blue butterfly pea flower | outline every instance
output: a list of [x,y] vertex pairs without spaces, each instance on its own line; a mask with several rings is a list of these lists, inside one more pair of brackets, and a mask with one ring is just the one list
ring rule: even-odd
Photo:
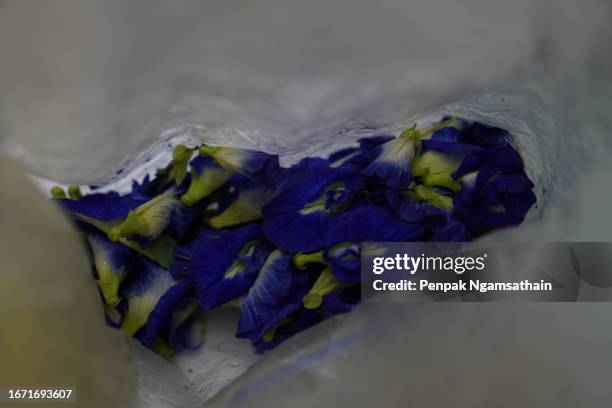
[[358,197],[362,187],[362,179],[357,171],[347,168],[316,168],[309,171],[299,172],[291,176],[278,195],[267,204],[262,210],[264,216],[263,225],[266,235],[274,245],[284,250],[296,252],[309,252],[323,247],[325,232],[333,227],[336,217],[348,208]]
[[185,193],[181,195],[180,201],[187,206],[192,206],[222,187],[234,173],[234,171],[223,168],[211,157],[204,156],[196,156],[190,163],[191,168],[189,185]]
[[139,206],[129,211],[124,220],[118,225],[109,230],[108,236],[113,241],[117,241],[123,238],[140,238],[146,240],[153,240],[160,236],[162,233],[171,222],[172,218],[180,208],[180,203],[174,189],[170,189]]
[[259,224],[247,224],[232,230],[202,230],[196,238],[188,244],[175,250],[175,261],[172,274],[177,276],[186,274],[193,283],[200,302],[207,309],[212,309],[228,302],[246,293],[256,280],[259,271],[272,249],[266,239]]
[[323,258],[331,267],[336,278],[343,282],[359,283],[361,281],[359,255],[359,244],[366,242],[395,242],[419,240],[422,236],[423,230],[422,226],[416,223],[404,222],[395,217],[384,208],[372,205],[366,205],[353,208],[339,216],[337,222],[327,231],[325,240],[326,248],[323,254]]
[[94,264],[97,276],[96,282],[102,294],[106,304],[112,307],[116,307],[120,303],[120,298],[118,293],[120,285],[127,275],[131,267],[134,254],[126,246],[109,241],[105,236],[96,233],[88,235],[88,241],[92,252]]
[[376,147],[369,154],[370,164],[361,172],[368,177],[377,176],[383,184],[392,188],[399,189],[403,189],[408,187],[412,181],[413,177],[411,168],[416,152],[418,140],[418,134],[415,128],[411,128],[399,135],[398,137]]
[[177,352],[185,349],[190,350],[194,350],[201,346],[204,340],[205,324],[205,315],[197,299],[189,298],[185,298],[176,306],[168,320],[161,336],[172,349]]
[[[165,325],[170,318],[177,305],[191,293],[192,289],[191,281],[186,280],[180,280],[166,291],[159,299],[148,316],[145,324],[137,333],[136,337],[146,346],[151,347],[159,337]],[[128,314],[130,311],[129,298],[128,300]],[[123,330],[126,331],[125,327],[121,326]]]
[[141,329],[147,322],[150,315],[164,296],[169,295],[161,305],[165,308],[188,289],[188,285],[187,281],[183,280],[180,285],[175,281],[167,270],[162,268],[154,263],[142,258],[138,264],[138,273],[131,282],[127,283],[120,291],[121,296],[126,300],[127,306],[124,319],[120,329],[129,335],[133,335]]
[[[467,230],[463,224],[452,216],[452,197],[446,196],[436,192],[429,192],[429,194],[436,194],[437,200],[425,201],[424,197],[412,192],[402,193],[387,189],[386,196],[397,217],[405,221],[412,223],[416,223],[423,228],[423,234],[422,239],[427,241],[442,242],[462,242],[471,240]],[[423,190],[416,188],[416,191],[424,191]],[[433,202],[438,203],[438,206],[431,203]],[[445,198],[440,199],[441,195]]]
[[355,147],[343,149],[331,154],[328,159],[331,166],[334,167],[350,167],[362,170],[370,164],[370,157],[372,149],[373,149],[393,139],[393,136],[375,136],[358,139],[359,146]]
[[253,341],[261,339],[266,333],[291,314],[302,306],[303,298],[307,291],[307,287],[301,283],[300,274],[305,275],[292,266],[291,255],[275,249],[267,258],[255,282],[242,302],[241,313],[236,334],[237,338],[247,338]]
[[468,200],[476,200],[480,195],[481,190],[494,175],[501,174],[523,173],[523,162],[519,153],[512,146],[498,147],[483,149],[467,156],[458,168],[452,175],[453,179],[458,180],[469,178],[469,182],[462,183],[468,186],[471,193],[462,195],[463,201]]
[[255,179],[274,178],[279,170],[279,163],[278,156],[259,151],[229,147],[212,146],[202,145],[199,149],[201,156],[210,156],[221,166],[229,171],[238,173],[250,178]]
[[224,210],[218,214],[209,218],[207,222],[212,228],[224,228],[246,223],[262,218],[261,208],[274,198],[278,193],[278,188],[268,183],[259,183],[240,175],[235,175],[229,182],[229,188],[235,191],[234,198]]
[[376,176],[385,186],[399,190],[403,190],[409,187],[413,179],[413,161],[420,146],[421,140],[429,138],[431,134],[440,129],[448,126],[455,121],[452,119],[440,122],[428,128],[422,129],[417,129],[416,124],[412,127],[404,131],[397,137],[379,145],[374,148],[367,154],[370,161],[369,165],[361,172],[368,177]]
[[462,133],[462,139],[465,143],[469,143],[484,147],[501,147],[509,144],[512,139],[511,135],[507,130],[491,126],[477,122],[472,122],[466,124]]
[[97,193],[84,196],[76,200],[72,199],[64,199],[58,200],[62,206],[72,213],[87,217],[96,220],[104,222],[119,220],[125,218],[130,210],[132,210],[145,203],[149,199],[136,195],[122,195],[112,191],[107,193]]
[[488,179],[486,184],[476,187],[476,183],[471,184],[465,183],[461,191],[454,199],[454,207],[453,214],[464,223],[472,234],[478,235],[494,229],[506,227],[520,224],[529,210],[536,202],[536,197],[532,190],[534,186],[524,173],[517,173],[513,174],[499,174]]

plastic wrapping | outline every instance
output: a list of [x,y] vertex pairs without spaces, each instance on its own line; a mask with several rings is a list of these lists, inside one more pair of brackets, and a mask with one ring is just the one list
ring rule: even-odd
[[[517,1],[494,5],[484,0],[457,3],[441,1],[340,1],[315,4],[269,0],[258,4],[184,1],[181,7],[141,1],[97,3],[67,1],[50,9],[35,9],[28,1],[3,4],[5,13],[0,18],[0,42],[17,37],[27,38],[27,46],[10,48],[0,75],[8,85],[0,95],[0,127],[4,149],[25,159],[34,175],[57,182],[91,184],[124,191],[131,180],[166,164],[173,144],[203,142],[252,148],[280,154],[283,165],[305,156],[324,154],[369,135],[395,133],[416,121],[427,121],[436,115],[451,114],[511,130],[537,190],[538,202],[525,225],[503,236],[515,239],[528,232],[531,238],[565,239],[567,231],[580,231],[579,217],[568,219],[564,202],[585,218],[591,208],[605,237],[611,227],[602,207],[571,207],[576,190],[593,195],[599,189],[589,183],[589,171],[610,155],[612,125],[608,109],[612,102],[608,45],[610,5],[606,2]],[[604,322],[612,311],[608,305],[564,305],[563,311],[550,305],[442,305],[388,307],[363,305],[350,314],[326,322],[290,340],[260,359],[250,355],[221,323],[210,325],[212,340],[196,355],[179,356],[178,363],[188,380],[171,379],[150,353],[136,353],[136,366],[140,373],[137,393],[143,405],[184,407],[211,398],[209,406],[334,406],[406,405],[509,406],[531,391],[535,401],[556,406],[592,406],[603,395],[611,364],[604,351],[612,336]],[[585,383],[580,374],[588,369],[599,373],[590,385],[595,392],[568,399],[562,388]],[[594,230],[582,229],[581,239],[597,239]],[[521,369],[536,360],[538,369],[526,375]],[[597,368],[588,366],[600,351],[604,356]],[[524,392],[509,396],[502,383]],[[47,77],[48,84],[31,83],[32,78]],[[20,24],[34,14],[39,24]],[[577,332],[596,341],[588,342],[571,335]],[[553,215],[555,224],[566,228],[549,229]],[[88,21],[96,34],[82,26]],[[603,196],[602,201],[612,204],[612,197]],[[202,361],[198,368],[187,361]]]

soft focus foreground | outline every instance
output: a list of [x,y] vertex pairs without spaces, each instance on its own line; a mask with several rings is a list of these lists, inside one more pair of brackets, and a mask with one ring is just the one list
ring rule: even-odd
[[129,353],[128,339],[105,325],[95,285],[91,279],[86,254],[76,232],[62,213],[42,196],[29,181],[18,164],[2,156],[0,167],[0,187],[3,191],[1,204],[0,255],[2,262],[2,283],[0,287],[0,320],[3,324],[0,339],[0,384],[22,388],[37,387],[75,388],[79,407],[130,407],[134,383],[134,370]]

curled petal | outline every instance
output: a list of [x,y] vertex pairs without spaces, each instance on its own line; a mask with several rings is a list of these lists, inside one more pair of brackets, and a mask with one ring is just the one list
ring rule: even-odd
[[208,310],[228,302],[246,293],[253,284],[259,271],[271,250],[259,225],[255,224],[247,224],[234,230],[204,230],[190,243],[181,249],[177,249],[173,275],[186,273],[195,286],[196,292],[201,303]]
[[351,242],[345,242],[333,246],[325,250],[323,254],[323,260],[332,268],[334,276],[343,282],[350,282],[359,283],[361,280],[361,264],[360,247],[359,243]]
[[162,297],[172,288],[178,283],[171,277],[168,271],[149,261],[142,259],[139,265],[139,273],[135,278],[126,288],[121,291],[122,296],[127,302],[127,308],[123,322],[120,329],[130,335],[134,335],[139,330],[146,324],[149,317]]
[[232,171],[225,169],[217,164],[211,157],[198,156],[191,161],[190,183],[186,192],[180,198],[182,203],[187,206],[192,206],[218,189],[226,183],[233,173]]
[[118,305],[120,301],[118,293],[120,284],[124,279],[130,267],[132,259],[132,254],[130,250],[123,245],[111,242],[105,237],[99,234],[89,234],[88,239],[93,256],[94,264],[97,274],[97,283],[101,291],[105,301],[109,306],[114,307]]
[[324,297],[335,290],[341,287],[341,283],[334,275],[330,267],[323,270],[309,291],[303,298],[304,307],[308,309],[315,309],[321,306]]
[[511,137],[510,133],[506,130],[500,128],[494,127],[477,122],[467,125],[462,135],[464,142],[486,147],[503,146],[509,144]]
[[520,224],[529,210],[536,202],[536,197],[532,190],[533,184],[523,173],[492,176],[485,185],[478,188],[474,185],[465,185],[461,192],[454,199],[454,215],[466,225],[471,233],[477,235],[495,229]]
[[519,153],[512,146],[499,147],[484,149],[469,155],[463,161],[457,170],[454,172],[453,177],[457,179],[469,173],[477,171],[478,173],[474,187],[478,192],[486,182],[494,175],[500,173],[514,173],[523,171],[523,162]]
[[77,200],[69,199],[65,199],[59,200],[62,206],[71,212],[100,221],[111,221],[125,218],[130,210],[132,210],[145,203],[148,199],[131,195],[120,195],[115,192],[109,192],[107,193],[97,193],[84,196]]
[[124,221],[119,225],[111,229],[108,235],[112,241],[117,241],[121,238],[139,237],[150,240],[157,238],[169,224],[172,216],[179,206],[180,202],[177,198],[173,190],[169,190],[164,193],[154,198],[132,210],[128,213]]
[[378,176],[385,185],[397,189],[404,189],[408,187],[412,181],[413,177],[411,169],[413,159],[415,155],[415,142],[412,138],[399,135],[399,137],[378,146],[372,150],[370,154],[371,162],[362,172],[365,176]]
[[207,223],[214,228],[223,228],[237,225],[260,219],[262,216],[261,208],[277,195],[277,189],[264,184],[257,183],[240,176],[230,185],[235,188],[237,193],[235,198],[223,212],[210,218]]
[[167,324],[164,336],[169,346],[175,351],[180,351],[184,349],[190,350],[194,350],[201,346],[204,340],[205,324],[205,315],[197,300],[189,298],[185,298],[173,311]]
[[243,149],[231,147],[215,147],[203,145],[200,148],[200,154],[211,156],[220,165],[224,168],[230,171],[239,173],[250,178],[271,177],[275,175],[279,169],[279,165],[278,156],[259,151]]
[[[174,309],[191,291],[191,283],[187,280],[182,280],[177,282],[171,287],[161,296],[148,316],[145,324],[139,332],[138,335],[139,340],[145,345],[151,347],[159,336],[164,326],[169,319]],[[129,304],[128,306],[128,314],[129,312]],[[124,331],[126,330],[122,327]]]
[[302,298],[306,292],[305,288],[297,284],[297,270],[291,265],[291,256],[283,253],[279,250],[275,250],[269,255],[256,280],[242,303],[242,311],[236,335],[240,338],[248,338],[254,341],[259,339],[266,333],[302,305]]
[[[460,141],[460,131],[458,128],[451,126],[445,127],[434,132],[432,134],[429,140],[438,142],[459,143]],[[424,143],[426,140],[423,140]]]

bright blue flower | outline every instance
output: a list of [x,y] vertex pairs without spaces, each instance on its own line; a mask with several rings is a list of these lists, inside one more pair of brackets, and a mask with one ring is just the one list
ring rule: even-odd
[[333,229],[333,224],[337,215],[341,214],[358,197],[362,184],[362,179],[357,171],[347,168],[314,168],[308,171],[300,172],[293,175],[282,188],[278,196],[269,202],[262,210],[264,216],[263,225],[266,235],[276,246],[288,251],[301,252],[309,252],[323,247],[325,232],[329,229]]
[[186,274],[193,283],[201,303],[206,309],[212,309],[230,301],[246,293],[253,284],[261,267],[271,250],[259,224],[247,224],[232,230],[210,230],[204,229],[192,242],[175,250],[175,263],[173,267],[173,277]]
[[97,276],[96,281],[106,303],[111,307],[115,307],[119,304],[120,300],[118,293],[120,284],[127,275],[131,268],[134,255],[126,246],[109,241],[106,237],[100,234],[93,233],[88,235],[88,240],[92,253]]
[[238,325],[236,336],[240,338],[248,338],[254,341],[258,340],[285,318],[302,306],[303,297],[307,292],[306,286],[300,284],[300,272],[292,266],[292,256],[275,249],[267,258],[255,282],[242,302],[241,316]]

